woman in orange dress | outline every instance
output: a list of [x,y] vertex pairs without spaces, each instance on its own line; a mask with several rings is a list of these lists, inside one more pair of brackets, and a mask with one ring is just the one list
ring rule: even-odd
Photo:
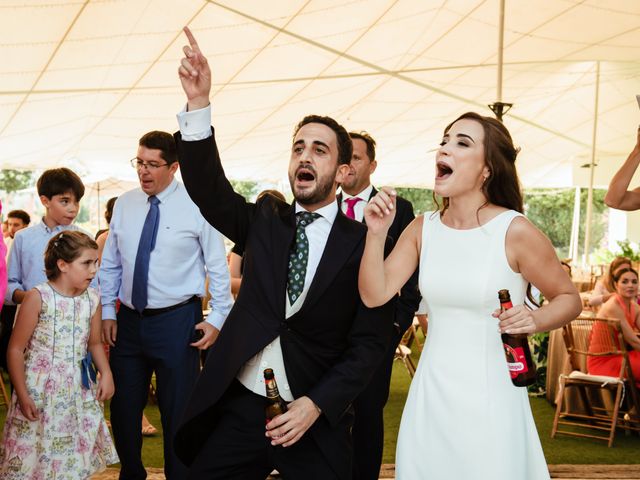
[[[640,340],[638,336],[640,329],[640,307],[636,301],[638,293],[638,273],[629,266],[616,271],[613,277],[613,285],[616,292],[603,305],[599,311],[598,317],[619,319],[624,340],[628,346],[628,355],[632,371],[637,383],[640,378]],[[589,357],[587,361],[588,372],[595,375],[618,376],[620,372],[622,358],[621,354],[598,357]],[[596,352],[608,349],[607,343],[609,333],[605,329],[605,325],[600,323],[593,326],[589,351]]]

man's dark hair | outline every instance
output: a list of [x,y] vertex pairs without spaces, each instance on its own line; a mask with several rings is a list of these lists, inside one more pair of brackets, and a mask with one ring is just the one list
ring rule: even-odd
[[64,167],[46,170],[39,178],[37,182],[37,191],[39,196],[44,196],[51,200],[54,196],[72,192],[75,196],[76,201],[80,201],[84,194],[85,190],[84,184],[78,175],[68,168]]
[[364,141],[366,145],[367,155],[371,163],[375,160],[375,153],[376,143],[374,139],[365,131],[359,132],[349,132],[351,139],[359,139]]
[[156,149],[160,150],[160,157],[165,160],[167,164],[171,164],[177,161],[177,150],[174,138],[170,133],[159,131],[151,131],[142,136],[139,141],[139,145],[151,149]]
[[338,157],[338,164],[349,164],[352,156],[352,145],[351,138],[345,128],[332,118],[327,116],[312,115],[308,115],[301,120],[295,128],[293,135],[294,139],[302,126],[312,123],[322,124],[333,130],[337,137]]
[[7,218],[17,218],[21,220],[24,225],[28,225],[30,222],[30,216],[26,211],[22,210],[12,210],[7,214]]

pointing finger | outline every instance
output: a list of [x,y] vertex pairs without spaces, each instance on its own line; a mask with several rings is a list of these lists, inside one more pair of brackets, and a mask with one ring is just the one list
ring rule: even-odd
[[191,47],[196,53],[200,53],[200,50],[196,40],[191,31],[186,25],[183,30],[189,41]]

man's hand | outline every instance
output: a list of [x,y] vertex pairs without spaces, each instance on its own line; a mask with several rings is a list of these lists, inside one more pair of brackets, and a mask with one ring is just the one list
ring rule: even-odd
[[107,344],[113,348],[115,345],[117,333],[117,324],[116,320],[102,320],[102,342]]
[[266,426],[266,436],[272,439],[271,446],[281,445],[285,448],[296,443],[318,418],[320,414],[320,410],[309,397],[304,396],[295,400],[287,405],[288,409],[287,412],[272,419]]
[[203,321],[195,325],[195,329],[203,331],[203,337],[196,342],[189,344],[192,346],[197,348],[201,350],[205,350],[215,343],[220,332],[217,328],[205,321]]
[[184,31],[189,41],[189,46],[184,46],[183,50],[185,57],[181,59],[181,64],[178,70],[179,75],[182,86],[187,96],[189,111],[200,109],[209,105],[209,96],[211,88],[211,72],[207,60],[203,55],[193,35],[188,27],[184,27]]

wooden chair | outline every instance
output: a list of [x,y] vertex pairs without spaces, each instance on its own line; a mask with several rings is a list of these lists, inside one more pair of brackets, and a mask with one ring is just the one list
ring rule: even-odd
[[405,333],[396,349],[394,357],[394,361],[397,360],[401,361],[405,366],[411,378],[414,376],[416,369],[415,363],[411,357],[412,352],[411,347],[416,339],[416,331],[412,324]]
[[[585,316],[581,316],[563,327],[563,334],[572,373],[560,375],[556,411],[551,434],[552,439],[558,433],[575,436],[600,439],[607,441],[610,448],[613,444],[616,427],[621,426],[629,430],[640,431],[640,403],[627,352],[618,320]],[[616,376],[591,375],[587,371],[587,361],[589,357],[609,356],[618,355],[622,357],[620,370]],[[579,410],[564,401],[566,392],[569,388],[576,388],[584,409]],[[598,397],[587,394],[594,391],[601,393],[607,391],[613,394],[613,403],[608,409],[605,402],[604,406],[598,405]],[[600,345],[597,353],[589,349],[591,338],[597,333]],[[570,430],[558,428],[560,425],[572,427]]]
[[9,397],[6,388],[2,369],[0,367],[0,405],[4,405],[7,410],[8,410],[10,403]]

